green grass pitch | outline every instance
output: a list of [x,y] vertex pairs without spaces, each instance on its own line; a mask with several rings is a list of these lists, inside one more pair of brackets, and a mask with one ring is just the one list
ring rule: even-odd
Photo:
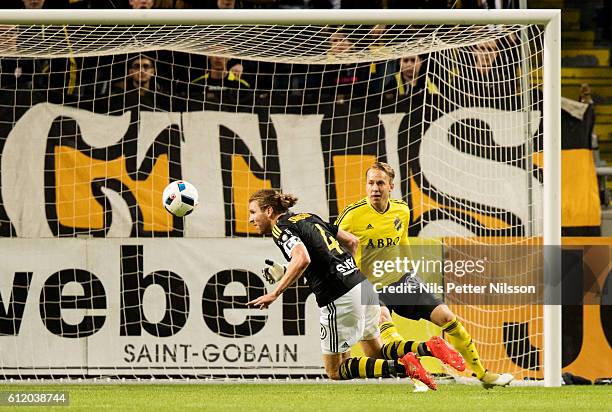
[[[257,384],[126,384],[17,385],[2,385],[1,392],[29,391],[27,392],[68,390],[70,401],[69,407],[40,407],[41,410],[57,409],[62,410],[114,410],[149,411],[161,410],[238,411],[354,411],[361,412],[441,410],[454,411],[510,411],[607,410],[612,410],[611,404],[612,388],[604,386],[576,386],[557,388],[529,387],[513,387],[485,390],[478,386],[466,385],[441,385],[437,392],[413,393],[411,384],[293,384],[289,383]],[[27,410],[35,410],[40,408],[28,407]]]

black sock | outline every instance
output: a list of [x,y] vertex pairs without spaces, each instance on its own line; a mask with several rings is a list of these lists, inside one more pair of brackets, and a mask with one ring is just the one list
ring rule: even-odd
[[426,342],[423,342],[418,345],[417,350],[419,356],[434,356],[429,349],[425,343]]

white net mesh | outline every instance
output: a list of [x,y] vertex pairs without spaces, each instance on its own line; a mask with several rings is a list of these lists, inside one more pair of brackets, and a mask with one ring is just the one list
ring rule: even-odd
[[[2,25],[0,29],[0,34],[8,46],[3,52],[4,56],[21,57],[48,57],[96,56],[162,50],[209,55],[225,55],[258,61],[313,64],[333,61],[351,63],[395,58],[402,55],[427,53],[443,49],[471,45],[487,40],[500,39],[510,34],[519,32],[524,25],[450,25],[446,26],[436,25],[390,25],[381,30],[373,31],[371,25],[314,26],[252,25],[211,25],[117,26],[109,25],[87,26],[50,25],[40,26],[22,26]],[[332,57],[329,53],[329,38],[331,34],[339,31],[351,36],[352,48]],[[373,43],[384,46],[372,51]]]
[[[254,190],[279,187],[300,197],[299,209],[333,220],[345,206],[365,196],[365,171],[374,160],[386,161],[397,170],[393,196],[407,201],[411,208],[410,236],[445,238],[450,246],[456,238],[471,238],[475,243],[529,244],[542,233],[542,166],[541,28],[535,25],[311,26],[247,25],[183,26],[4,26],[0,31],[3,42],[0,83],[0,134],[2,193],[0,204],[1,255],[6,268],[0,282],[2,305],[0,309],[0,375],[7,377],[46,376],[251,376],[321,375],[317,307],[301,280],[264,314],[243,306],[267,288],[259,274],[265,257],[281,258],[269,239],[259,239],[248,223],[247,199]],[[542,307],[514,301],[507,305],[469,304],[447,299],[475,340],[486,368],[523,377],[541,377]],[[177,179],[188,179],[200,192],[200,208],[183,220],[167,214],[160,199],[164,186]],[[503,254],[494,258],[500,264],[514,258]],[[535,257],[526,274],[540,266]]]

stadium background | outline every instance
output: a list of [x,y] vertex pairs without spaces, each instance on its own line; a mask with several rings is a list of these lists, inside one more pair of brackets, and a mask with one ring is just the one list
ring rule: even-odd
[[[30,196],[29,192],[3,188],[0,212],[2,236],[11,237],[21,234],[31,237],[90,235],[94,237],[105,237],[111,224],[109,203],[103,200],[103,187],[124,187],[133,195],[127,200],[131,214],[140,209],[142,214],[124,219],[137,222],[129,228],[128,237],[145,238],[161,235],[178,236],[184,232],[202,236],[246,236],[250,231],[246,221],[247,188],[280,187],[283,178],[278,134],[290,116],[299,116],[303,122],[300,135],[320,142],[321,151],[310,152],[310,159],[315,159],[327,193],[323,193],[325,202],[317,202],[322,194],[313,193],[312,204],[322,216],[332,218],[346,205],[362,196],[364,168],[374,159],[386,160],[388,138],[409,139],[411,131],[398,123],[396,133],[390,132],[398,107],[389,105],[387,123],[379,118],[351,112],[344,106],[332,103],[316,105],[308,114],[271,94],[261,101],[254,95],[255,113],[236,113],[236,107],[209,106],[203,108],[228,114],[207,119],[191,118],[194,126],[214,122],[210,130],[219,131],[220,163],[209,167],[219,169],[222,184],[215,212],[217,227],[213,228],[206,222],[187,222],[192,228],[183,227],[182,220],[169,218],[161,207],[147,210],[137,205],[152,203],[142,186],[160,191],[168,180],[188,176],[187,170],[203,167],[197,158],[191,166],[179,164],[182,136],[176,124],[186,120],[187,113],[167,107],[156,107],[138,100],[122,102],[100,99],[91,107],[61,97],[61,106],[44,95],[11,89],[2,93],[0,148],[4,167],[11,162],[18,164],[26,160],[16,155],[7,156],[4,150],[25,139],[41,144],[43,156],[35,160],[44,165],[44,173],[29,182],[19,182],[40,192],[41,183],[44,188],[44,197]],[[567,244],[605,245],[610,251],[610,240],[604,237],[575,238],[582,235],[595,236],[602,234],[601,203],[607,201],[605,186],[597,179],[596,164],[593,160],[592,117],[581,121],[565,113],[563,127],[563,227]],[[612,335],[609,305],[564,307],[564,370],[590,378],[601,377],[610,367],[587,354],[610,351]],[[97,128],[106,121],[90,113],[125,112],[120,140],[93,151],[83,138],[87,126]],[[606,94],[605,78],[609,79],[609,53],[595,53],[596,69],[565,69],[563,74],[590,75],[603,82],[601,88],[593,88],[596,100],[598,89]],[[407,160],[419,161],[400,151],[401,194],[409,201],[416,196],[424,196],[416,182],[410,179],[410,170],[416,170]],[[286,305],[278,316],[284,318],[282,335],[308,335],[300,319],[308,319],[305,313],[290,313],[300,305]],[[592,268],[588,251],[567,247],[565,271],[581,267],[586,273],[603,273],[603,268]],[[42,201],[43,210],[34,220],[11,222],[5,208],[24,208],[35,200]],[[603,123],[595,123],[595,131],[602,136],[602,158],[607,158],[606,118],[605,104],[590,106],[588,113],[602,115]],[[509,348],[505,341],[488,357],[513,355],[512,361],[521,362],[520,352],[533,348]],[[413,217],[413,234],[417,235],[419,220],[424,214],[435,217],[435,210],[416,210]],[[3,315],[2,334],[9,335],[16,333],[14,320]],[[67,165],[89,165],[77,176],[61,176]],[[512,319],[517,325],[506,329],[512,341],[526,327],[520,319]],[[581,26],[581,12],[570,11],[563,24]],[[347,118],[345,124],[336,123],[333,130],[328,120],[333,113]],[[334,134],[349,136],[345,147],[334,146]],[[253,317],[248,320],[250,331],[256,330],[265,320]],[[247,271],[219,274],[234,279],[250,276]],[[573,94],[577,89],[569,78],[563,93]],[[565,51],[565,62],[580,61],[571,51]],[[135,127],[136,109],[142,110],[140,131]],[[609,276],[595,280],[603,291],[609,282]],[[205,305],[214,301],[203,292],[202,309],[206,318]],[[135,259],[128,245],[121,259]],[[142,153],[143,130],[148,133],[148,144]],[[79,203],[59,202],[58,198],[79,199]],[[95,320],[91,329],[81,328],[81,333],[96,331]],[[303,296],[303,288],[295,287],[295,296]],[[202,153],[208,149],[197,144],[193,149]],[[295,168],[291,178],[304,179]],[[161,53],[154,57],[163,63],[167,56]],[[47,118],[48,122],[29,123],[33,119]],[[29,127],[19,129],[18,124],[25,119]],[[417,330],[430,333],[429,326],[422,325]],[[147,180],[148,175],[163,176],[155,181]],[[153,327],[158,336],[174,331],[160,332],[159,327]],[[130,163],[129,159],[146,159],[143,163]],[[312,147],[311,140],[303,142],[304,148]],[[58,330],[56,326],[46,325],[47,330]],[[72,140],[61,138],[67,135],[76,137]],[[83,192],[63,193],[63,189]],[[241,334],[234,328],[228,334]],[[608,234],[604,221],[603,235]],[[589,41],[587,36],[576,41]],[[339,187],[348,180],[352,184]],[[217,302],[215,314],[221,309]],[[487,325],[499,328],[505,325]]]

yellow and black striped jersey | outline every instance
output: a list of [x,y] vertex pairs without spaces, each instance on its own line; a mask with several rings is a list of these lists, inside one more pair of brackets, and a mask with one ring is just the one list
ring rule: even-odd
[[287,260],[291,260],[291,255],[294,245],[301,243],[306,247],[311,260],[304,274],[310,289],[315,296],[319,307],[325,306],[342,296],[365,279],[364,275],[359,271],[349,250],[338,242],[336,238],[338,230],[337,226],[324,221],[318,216],[308,213],[293,214],[289,212],[280,217],[272,229],[272,234],[275,242]]
[[346,207],[338,217],[335,223],[339,228],[355,235],[359,240],[359,247],[355,259],[358,266],[373,283],[379,282],[387,284],[397,280],[405,273],[390,273],[379,278],[373,279],[370,269],[374,260],[393,260],[397,257],[400,250],[399,246],[409,246],[408,229],[410,217],[410,211],[408,205],[403,200],[390,199],[387,209],[381,213],[374,208],[366,197]]

